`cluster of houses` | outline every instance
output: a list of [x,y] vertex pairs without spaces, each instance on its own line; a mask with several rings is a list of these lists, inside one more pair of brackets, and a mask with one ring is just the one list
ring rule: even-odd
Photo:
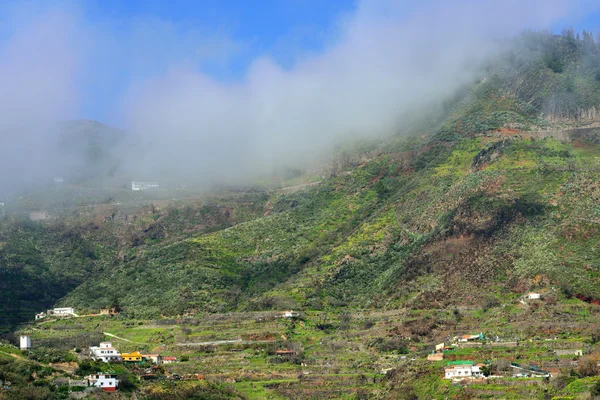
[[[65,307],[63,308],[56,308],[48,310],[44,312],[37,313],[35,316],[35,320],[40,320],[50,316],[55,317],[77,317],[79,316],[72,307]],[[99,314],[89,314],[85,316],[110,315],[114,315],[119,314],[119,308],[114,306],[112,307],[101,308]]]
[[[134,351],[130,353],[121,353],[113,346],[111,342],[102,342],[97,346],[90,347],[90,357],[95,360],[110,363],[118,362],[131,363],[137,363],[150,362],[156,365],[167,364],[173,363],[178,361],[176,357],[168,356],[163,357],[159,354],[143,354],[138,351]],[[93,386],[102,388],[105,391],[115,391],[119,382],[116,375],[112,374],[107,374],[97,373],[85,377],[86,384],[78,386]]]
[[157,365],[174,363],[178,361],[177,357],[169,356],[164,357],[159,354],[143,354],[138,351],[134,351],[130,353],[120,353],[117,349],[113,347],[111,342],[102,342],[97,346],[90,347],[90,356],[92,359],[104,362],[126,362],[135,363],[150,362]]
[[[444,378],[455,381],[479,379],[485,379],[486,377],[483,371],[484,364],[477,364],[474,362],[469,360],[467,361],[456,361],[448,362],[444,370]],[[549,378],[553,375],[548,371],[543,370],[535,366],[522,366],[513,362],[510,366],[510,371],[505,373],[516,378]]]
[[69,317],[78,316],[75,312],[74,308],[69,307],[65,307],[63,308],[58,308],[50,309],[45,312],[41,312],[36,314],[35,316],[35,320],[39,320],[45,318],[49,316],[60,317]]
[[456,347],[453,345],[447,345],[444,343],[440,343],[435,346],[435,351],[430,354],[428,354],[427,359],[429,361],[440,361],[444,359],[444,352],[447,351],[452,350]]
[[[470,360],[459,360],[446,363],[444,370],[444,378],[456,381],[479,379],[485,379],[486,377],[483,370],[484,364],[478,364]],[[453,338],[454,344],[448,346],[443,343],[437,344],[434,350],[427,356],[427,360],[432,361],[443,361],[445,352],[469,343],[482,345],[486,338],[482,333],[477,334],[457,336]],[[515,363],[511,363],[509,368],[496,372],[502,376],[511,376],[517,378],[550,378],[553,374],[549,371],[543,370],[535,366],[522,366]],[[583,349],[579,348],[573,348],[569,349],[554,349],[555,358],[564,357],[579,357],[583,355]],[[511,342],[501,341],[496,337],[495,341],[488,342],[489,345],[500,345],[508,347],[513,347],[519,344],[515,341]],[[532,299],[539,299],[539,297],[533,296]]]

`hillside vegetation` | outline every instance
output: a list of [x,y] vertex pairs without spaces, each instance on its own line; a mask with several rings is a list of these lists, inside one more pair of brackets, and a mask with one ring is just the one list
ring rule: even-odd
[[[600,128],[600,48],[586,32],[581,38],[568,31],[562,36],[525,31],[500,57],[489,65],[484,78],[458,93],[430,125],[427,135],[395,136],[348,145],[334,156],[322,181],[290,190],[271,190],[221,194],[194,200],[144,200],[144,204],[95,204],[87,208],[67,208],[40,222],[12,213],[0,225],[0,312],[9,317],[0,322],[7,332],[50,305],[72,306],[91,314],[108,305],[119,305],[122,318],[145,320],[176,316],[204,316],[215,313],[302,309],[314,318],[305,325],[269,327],[276,337],[296,338],[320,359],[316,344],[324,334],[338,335],[349,329],[357,335],[335,337],[363,355],[400,350],[425,353],[433,340],[441,340],[451,332],[486,328],[500,335],[536,336],[543,327],[551,336],[576,331],[579,338],[595,334],[594,321],[600,299]],[[421,398],[431,398],[444,388],[447,395],[463,398],[468,392],[439,386],[434,368],[426,366],[401,372],[382,382],[367,376],[357,385],[365,395],[372,391],[382,396],[413,392]],[[404,310],[399,321],[375,320],[384,331],[353,323],[346,330],[341,313],[349,310],[368,314]],[[552,295],[553,304],[544,311],[516,311],[514,304],[523,293],[535,290]],[[366,373],[377,369],[372,358],[358,356],[343,373]],[[278,393],[289,398],[296,387],[285,379],[275,385]],[[388,343],[388,337],[402,333],[410,342]],[[294,177],[293,185],[314,181],[314,177]],[[578,384],[587,391],[593,381],[583,381]],[[401,384],[411,381],[410,392]],[[521,390],[514,398],[528,397]],[[542,399],[542,390],[531,394]]]

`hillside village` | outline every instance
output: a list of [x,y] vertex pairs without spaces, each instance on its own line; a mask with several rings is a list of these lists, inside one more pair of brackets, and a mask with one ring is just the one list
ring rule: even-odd
[[[328,313],[288,311],[214,315],[204,320],[189,316],[174,320],[137,321],[124,318],[112,308],[105,308],[103,313],[77,315],[72,308],[62,307],[66,312],[48,313],[48,319],[39,319],[20,336],[21,354],[31,360],[38,360],[56,372],[43,380],[72,395],[139,390],[150,390],[162,381],[171,385],[187,385],[191,382],[224,383],[245,393],[257,393],[249,398],[277,398],[278,393],[287,396],[291,390],[316,394],[310,383],[345,376],[345,381],[337,381],[335,390],[323,392],[342,397],[356,393],[357,378],[365,380],[357,386],[364,392],[383,389],[398,377],[418,371],[428,371],[436,381],[435,390],[445,393],[486,393],[490,390],[534,393],[581,372],[600,381],[600,338],[598,314],[579,326],[581,333],[555,336],[527,330],[514,331],[515,326],[487,331],[482,324],[479,332],[465,333],[464,327],[475,326],[476,316],[468,311],[462,311],[462,323],[439,344],[426,339],[421,332],[407,327],[422,319],[414,311],[373,313],[336,317]],[[544,296],[530,292],[514,297],[514,306],[528,314],[531,304],[523,304],[523,300],[544,306]],[[41,347],[65,348],[59,359],[45,360],[39,356]],[[363,347],[366,339],[371,342],[355,361],[343,348]],[[83,327],[87,333],[99,329],[108,331],[98,335],[81,337]],[[1,344],[2,354],[18,352],[6,344]],[[10,390],[12,383],[6,379],[3,390]],[[581,336],[583,332],[594,332],[591,337]]]
[[526,31],[516,39],[515,49],[490,67],[489,75],[456,94],[435,118],[388,137],[344,144],[314,169],[284,168],[243,187],[219,187],[209,194],[169,189],[170,182],[142,182],[124,178],[119,188],[101,186],[94,180],[63,183],[4,202],[0,227],[0,399],[135,398],[153,400],[195,398],[236,399],[551,399],[588,400],[600,396],[600,145],[600,48],[591,38]]

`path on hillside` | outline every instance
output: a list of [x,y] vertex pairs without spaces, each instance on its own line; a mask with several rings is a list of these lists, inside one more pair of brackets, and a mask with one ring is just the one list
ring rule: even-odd
[[26,361],[35,362],[33,361],[28,359],[20,355],[12,353],[5,352],[0,350],[0,354],[2,354],[18,359],[22,361]]
[[236,339],[234,340],[222,340],[216,341],[200,342],[196,342],[176,343],[177,346],[205,346],[213,345],[236,344],[247,344],[266,343],[270,343],[276,340],[248,340]]
[[[3,354],[12,357],[21,361],[26,362],[32,363],[41,366],[47,367],[50,365],[42,363],[38,361],[29,359],[28,358],[18,354],[5,352],[0,350],[0,354]],[[54,368],[58,370],[60,369],[58,368]]]
[[[276,341],[274,340],[250,340],[234,339],[232,340],[222,340],[202,342],[193,342],[179,343],[175,343],[175,345],[180,346],[205,346],[214,345],[237,344],[235,343],[244,344],[269,343]],[[149,345],[153,345],[152,343],[142,342],[138,342],[134,341],[112,334],[108,332],[101,332],[105,335],[116,339],[135,344]]]
[[137,344],[152,345],[151,343],[142,342],[138,342],[127,339],[107,332],[102,332],[104,335],[117,339],[131,343]]
[[274,190],[274,192],[283,193],[291,193],[310,187],[315,186],[321,183],[322,181],[323,180],[318,180],[320,181],[311,182],[292,186],[284,187]]

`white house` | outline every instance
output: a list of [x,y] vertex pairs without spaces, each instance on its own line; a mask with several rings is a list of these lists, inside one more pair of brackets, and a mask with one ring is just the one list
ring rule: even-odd
[[20,349],[23,350],[30,350],[31,348],[31,341],[30,336],[26,335],[21,335],[20,338]]
[[47,310],[47,314],[49,315],[60,316],[76,316],[74,308],[68,307],[64,307],[66,308],[55,308],[51,310]]
[[116,391],[119,381],[116,374],[110,374],[98,373],[97,374],[93,374],[84,378],[88,380],[90,386],[102,388],[103,391],[112,392]]
[[535,293],[531,292],[526,295],[525,298],[531,300],[537,299],[541,299],[541,295],[539,293]]
[[101,342],[98,346],[94,346],[90,347],[91,357],[95,360],[100,360],[104,362],[118,362],[122,360],[121,356],[117,349],[113,348],[111,342]]
[[476,365],[471,361],[460,361],[458,362],[452,362],[448,363],[445,369],[445,379],[453,379],[476,378],[482,378],[484,375],[480,369],[480,365]]
[[158,182],[140,182],[132,181],[131,187],[133,191],[147,190],[152,189],[158,188],[159,186]]
[[300,313],[292,310],[288,310],[281,313],[281,316],[284,318],[298,318],[300,315]]
[[37,320],[45,318],[48,315],[44,312],[40,312],[42,313],[37,313],[35,316],[35,320]]

